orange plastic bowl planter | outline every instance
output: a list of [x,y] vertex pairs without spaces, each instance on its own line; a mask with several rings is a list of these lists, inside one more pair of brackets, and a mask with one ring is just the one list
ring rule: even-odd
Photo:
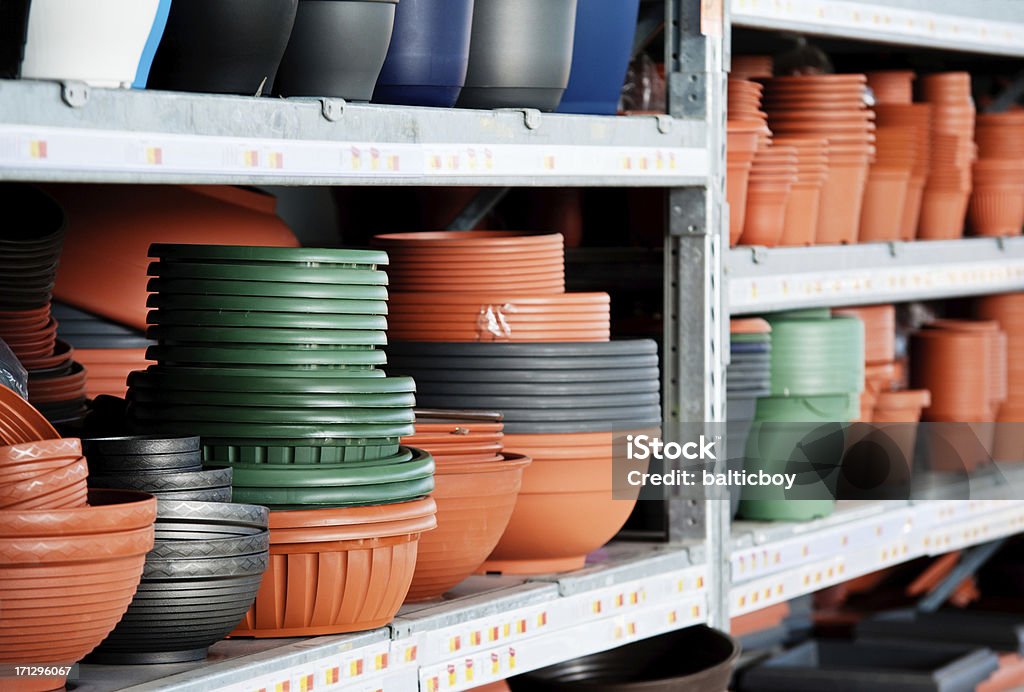
[[[437,598],[478,569],[495,547],[508,526],[522,482],[523,471],[531,462],[529,457],[506,453],[499,461],[487,463],[439,464],[435,477],[435,491],[431,494],[437,504],[437,529],[424,534],[420,539],[414,576],[406,601],[413,602]],[[429,444],[425,449],[431,451]]]
[[391,505],[314,510],[278,511],[270,513],[270,562],[253,606],[232,635],[262,638],[328,635],[367,630],[383,626],[391,621],[407,595],[414,574],[420,535],[436,527],[434,499],[425,499]]

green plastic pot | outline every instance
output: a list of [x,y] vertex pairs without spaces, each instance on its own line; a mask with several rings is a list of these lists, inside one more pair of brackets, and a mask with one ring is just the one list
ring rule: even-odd
[[154,243],[149,250],[149,257],[167,261],[188,262],[205,261],[251,263],[281,263],[317,266],[324,265],[337,265],[341,268],[371,268],[388,263],[387,253],[382,251],[362,250],[264,247],[211,245],[171,244]]
[[203,444],[204,459],[210,464],[295,464],[299,465],[312,464],[356,463],[378,459],[393,457],[399,452],[400,439],[396,436],[388,438],[353,438],[349,439],[333,438],[326,439],[306,438],[290,439],[284,438],[276,439],[204,437]]
[[856,419],[859,415],[859,397],[855,394],[805,397],[764,397],[758,399],[755,420],[769,422],[809,423],[826,422],[846,422]]
[[289,393],[196,391],[192,390],[176,391],[163,388],[145,388],[136,383],[130,391],[130,401],[146,404],[181,405],[204,405],[239,407],[272,407],[284,410],[312,408],[335,408],[352,407],[356,409],[379,408],[391,409],[405,407],[411,409],[415,404],[415,395],[411,393],[377,394],[293,394]]
[[[401,381],[403,386],[410,382],[410,378],[387,378],[385,371],[374,369],[332,369],[328,368],[295,370],[287,370],[283,372],[280,368],[266,367],[239,368],[235,367],[197,367],[152,365],[144,371],[134,371],[149,377],[167,378],[166,382],[174,381],[183,386],[188,382],[203,384],[207,379],[226,382],[238,382],[238,387],[258,384],[263,381],[275,377],[290,381],[329,386],[350,381],[356,386],[363,386],[362,380],[367,380],[366,387],[376,386],[368,382],[374,380]],[[199,386],[200,391],[206,387]]]
[[152,278],[147,283],[147,290],[152,293],[158,293],[166,295],[189,295],[228,296],[329,299],[358,300],[387,300],[388,296],[387,288],[383,286],[363,285],[354,286],[311,283],[307,284],[295,283],[278,283],[254,281],[223,281],[213,280]]
[[[312,446],[317,444],[330,445],[335,440],[367,440],[366,445],[383,444],[378,441],[382,438],[404,437],[414,434],[414,426],[410,424],[292,424],[283,423],[271,424],[213,422],[205,420],[189,420],[135,419],[138,426],[151,433],[182,433],[197,434],[204,438],[240,438],[248,444],[258,444],[263,440],[302,440],[305,445]],[[133,413],[130,407],[129,416]]]
[[402,461],[390,462],[317,465],[233,465],[225,467],[232,469],[232,483],[235,488],[258,489],[324,489],[345,486],[366,486],[415,481],[433,476],[435,466],[433,456],[421,450],[412,450],[411,458]]
[[193,310],[251,311],[264,312],[305,313],[347,315],[387,315],[387,301],[283,298],[239,296],[171,295],[151,294],[147,300],[147,307]]
[[386,364],[386,357],[383,351],[376,350],[344,349],[332,350],[326,349],[286,350],[279,348],[257,348],[170,346],[157,345],[147,349],[146,358],[163,364],[170,363],[190,365],[223,364],[265,366],[290,366],[376,367]]
[[389,504],[401,502],[428,495],[434,490],[434,479],[432,474],[426,477],[415,480],[368,485],[297,488],[259,488],[239,487],[233,488],[233,501],[259,504],[272,509],[357,506]]
[[354,330],[387,330],[387,318],[380,315],[348,315],[260,312],[226,312],[215,310],[192,310],[163,309],[149,311],[146,322],[153,325],[224,327]]
[[830,319],[773,319],[771,362],[773,394],[777,396],[817,396],[862,391],[864,378],[864,328],[861,320],[851,317],[838,317]]
[[[149,370],[132,372],[127,379],[130,387],[171,392],[209,392],[247,394],[260,392],[291,396],[325,394],[341,397],[352,396],[382,396],[412,394],[415,390],[415,383],[410,377],[385,377],[380,370],[367,371],[374,373],[373,377],[349,376],[334,377],[331,370],[298,371],[302,376],[282,376],[279,370],[263,370],[247,376],[252,371],[246,370],[206,368],[163,368],[153,365]],[[308,377],[308,372],[329,376]]]
[[157,403],[140,403],[129,391],[129,400],[134,419],[142,421],[194,421],[236,423],[281,423],[307,425],[332,425],[393,424],[414,423],[415,417],[412,407],[388,408],[296,408],[261,406],[176,405]]
[[[414,457],[414,451],[411,447],[398,447],[397,453],[366,459],[355,459],[343,462],[312,464],[306,466],[316,469],[335,469],[366,468],[384,465],[400,464],[411,461]],[[238,461],[209,460],[204,462],[205,468],[225,468],[229,467],[243,471],[251,471],[263,469],[278,470],[286,470],[304,467],[293,463],[261,463]]]
[[201,343],[235,347],[242,344],[312,346],[385,346],[387,342],[385,331],[337,330],[295,329],[277,329],[242,327],[195,327],[161,325],[149,327],[146,332],[147,338],[169,343]]
[[194,262],[185,263],[172,263],[152,262],[148,268],[148,276],[166,279],[201,280],[214,280],[228,282],[264,282],[286,284],[326,284],[334,286],[387,286],[389,277],[385,271],[370,271],[363,269],[339,269],[328,267],[298,267],[287,265],[255,266]]

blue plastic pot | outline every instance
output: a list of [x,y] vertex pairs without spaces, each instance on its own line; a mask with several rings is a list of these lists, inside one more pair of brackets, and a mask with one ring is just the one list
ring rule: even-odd
[[466,78],[468,64],[474,0],[400,0],[396,10],[395,25],[389,50],[373,95],[373,102],[392,104],[443,107],[452,107],[456,103]]
[[565,113],[616,115],[621,92],[632,51],[640,0],[586,0],[577,3],[576,26],[570,80],[557,111]]

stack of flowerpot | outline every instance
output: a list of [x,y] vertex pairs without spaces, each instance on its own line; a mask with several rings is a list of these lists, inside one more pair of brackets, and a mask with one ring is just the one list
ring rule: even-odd
[[774,62],[772,55],[733,55],[731,59],[730,77],[734,79],[742,79],[747,80],[771,78],[773,74]]
[[795,147],[774,143],[760,147],[755,154],[749,176],[746,207],[743,229],[739,244],[747,245],[776,246],[781,241],[785,227],[787,209],[792,189],[797,180],[798,170],[798,155]]
[[1020,235],[1024,221],[1024,195],[1020,194],[1024,186],[1024,113],[1017,112],[985,114],[977,115],[977,132],[978,160],[974,162],[973,177],[973,190],[969,207],[970,224],[974,234],[984,236],[1005,236]]
[[739,241],[744,229],[749,179],[754,158],[760,146],[770,141],[770,134],[766,122],[767,116],[760,108],[763,86],[756,82],[740,79],[730,79],[728,85],[727,158],[727,199],[730,209],[730,245],[735,246]]
[[785,212],[785,219],[779,245],[786,246],[803,246],[815,244],[822,192],[828,173],[828,139],[818,137],[776,136],[774,140],[775,145],[794,147],[796,154],[796,177],[789,195]]
[[531,461],[528,457],[503,451],[503,427],[500,414],[456,411],[418,410],[415,435],[403,439],[404,444],[426,450],[434,457],[436,463],[434,499],[437,505],[437,529],[423,535],[418,549],[415,572],[406,602],[426,601],[439,597],[478,569],[494,549],[508,525],[522,484],[523,472]]
[[[758,398],[769,396],[771,392],[771,325],[761,318],[731,319],[730,326],[730,363],[727,369],[726,385],[727,397],[727,452],[731,467],[741,468],[755,415]],[[740,494],[737,490],[732,490],[731,495],[734,515],[739,506]]]
[[387,300],[384,252],[369,251],[186,245],[153,245],[152,288],[149,336],[159,342],[148,353],[158,364],[130,376],[128,416],[143,433],[200,434],[207,468],[231,468],[234,501],[270,507],[271,564],[253,606],[234,634],[260,637],[316,635],[369,629],[389,623],[406,595],[413,573],[419,535],[435,526],[433,499],[424,499],[433,489],[434,460],[424,451],[400,446],[400,438],[413,433],[414,384],[409,378],[388,378],[377,366],[383,365]]
[[1024,422],[1024,292],[982,297],[976,303],[976,314],[979,319],[999,322],[1000,330],[1006,335],[1007,373],[1007,396],[1000,406],[997,415],[998,422],[995,457],[1000,460],[1024,460],[1024,433],[1017,423]]
[[876,157],[869,169],[867,182],[865,188],[858,237],[860,242],[896,241],[903,237],[902,221],[919,144],[918,133],[914,128],[886,127],[879,126],[876,131]]
[[[142,493],[127,491],[90,491],[87,506],[59,509],[0,509],[0,597],[4,603],[0,622],[0,663],[5,664],[0,676],[0,688],[36,692],[63,688],[66,676],[55,672],[45,677],[14,677],[14,665],[71,666],[95,648],[122,618],[137,589],[147,553],[153,546],[157,499]],[[26,450],[33,454],[50,441],[0,448],[0,473],[20,464]]]
[[893,104],[904,105],[913,103],[913,83],[916,76],[913,71],[893,70],[867,72],[867,86],[871,89],[875,104]]
[[127,377],[131,371],[144,368],[149,364],[145,356],[146,348],[153,343],[145,338],[145,333],[129,326],[122,325],[62,303],[54,302],[53,315],[58,324],[57,336],[74,349],[75,357],[86,369],[86,394],[91,399],[104,394],[123,397],[127,391]]
[[147,554],[140,584],[122,619],[88,659],[89,663],[138,665],[175,663],[205,659],[210,646],[228,635],[242,619],[253,604],[269,561],[268,511],[264,507],[224,502],[181,501],[159,497],[153,549]]
[[876,115],[876,124],[879,130],[893,128],[912,132],[916,144],[911,162],[911,172],[899,224],[899,240],[912,241],[916,236],[925,184],[930,172],[931,162],[931,105],[926,103],[890,103],[886,102],[877,104],[874,108]]
[[42,442],[28,443],[3,448],[0,458],[0,510],[7,511],[36,510],[54,510],[86,506],[88,467],[82,453],[81,445],[77,439],[54,439]]
[[405,233],[376,236],[373,245],[386,249],[396,265],[390,274],[389,337],[397,341],[608,341],[610,331],[610,299],[607,293],[565,293],[563,237],[559,234],[541,235],[483,231],[470,232]]
[[[842,458],[843,444],[814,444],[842,432],[843,425],[857,418],[864,375],[864,326],[859,319],[832,315],[826,309],[769,315],[771,327],[771,395],[758,400],[745,462],[746,472],[797,473],[796,483],[791,490],[771,485],[744,486],[739,512],[744,518],[763,520],[805,520],[830,514],[834,506],[832,486],[835,470]],[[800,449],[818,449],[811,457],[800,463]]]
[[988,459],[992,451],[995,431],[991,423],[995,421],[1002,402],[1006,400],[1007,338],[995,321],[936,320],[914,334],[911,340],[911,383],[916,387],[927,388],[931,393],[931,405],[922,413],[922,420],[945,424],[929,427],[930,434],[949,449],[950,453],[935,454],[931,460],[933,468],[940,470],[970,471]]
[[54,439],[60,436],[49,421],[18,392],[8,387],[0,387],[0,444],[14,445],[25,442]]
[[587,555],[613,537],[626,521],[636,501],[636,488],[620,489],[615,482],[615,452],[625,448],[618,438],[639,430],[655,434],[660,422],[658,358],[654,342],[644,340],[595,343],[394,343],[388,348],[393,370],[416,378],[420,403],[429,407],[503,412],[505,446],[534,460],[523,472],[523,484],[508,527],[482,570],[510,573],[542,573],[577,569],[584,564]]
[[73,360],[73,350],[68,344],[57,339],[57,323],[51,314],[51,299],[67,221],[63,210],[50,196],[33,187],[6,183],[0,190],[0,199],[7,208],[20,211],[26,225],[10,225],[0,236],[0,339],[4,340],[29,373],[29,400],[54,423],[70,423],[79,420],[85,413],[86,391],[86,373],[82,365]]
[[864,98],[866,76],[857,74],[811,75],[776,77],[766,82],[764,102],[770,128],[776,136],[793,135],[827,138],[828,142],[828,173],[822,190],[816,235],[816,244],[852,243],[857,242],[863,193],[867,180],[868,166],[874,155],[874,114],[866,108]]
[[974,140],[975,108],[971,93],[971,82],[969,72],[950,72],[928,75],[919,80],[922,99],[931,105],[931,162],[923,198],[917,237],[923,239],[954,239],[962,236],[972,185],[972,168],[976,157]]
[[209,502],[231,502],[231,468],[204,470],[199,437],[157,437],[135,436],[131,437],[95,438],[83,440],[83,449],[89,464],[89,487],[138,490],[155,495],[162,500],[179,500]]

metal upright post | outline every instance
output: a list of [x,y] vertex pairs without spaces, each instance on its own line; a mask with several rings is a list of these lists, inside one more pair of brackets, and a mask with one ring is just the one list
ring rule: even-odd
[[[710,174],[705,186],[669,189],[665,245],[664,395],[666,424],[725,420],[724,371],[728,353],[727,328],[722,281],[722,251],[728,247],[725,196],[726,67],[729,53],[728,3],[721,0],[666,0],[666,68],[669,114],[675,118],[705,121]],[[710,567],[710,624],[721,627],[728,625],[728,580],[729,502],[708,501],[706,489],[699,486],[679,489],[668,501],[669,540],[704,538]]]

